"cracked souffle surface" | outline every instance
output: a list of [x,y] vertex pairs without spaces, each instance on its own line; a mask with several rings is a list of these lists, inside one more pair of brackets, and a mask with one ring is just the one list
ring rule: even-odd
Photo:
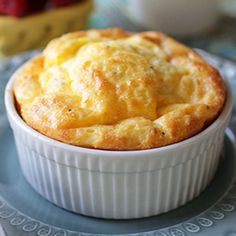
[[193,51],[165,35],[159,32],[128,33],[120,29],[82,31],[68,34],[50,42],[42,54],[28,62],[24,67],[17,72],[14,87],[17,108],[24,121],[32,128],[49,137],[66,143],[83,147],[112,150],[138,150],[159,147],[175,143],[188,138],[203,130],[216,119],[223,107],[226,98],[224,81],[216,70]]

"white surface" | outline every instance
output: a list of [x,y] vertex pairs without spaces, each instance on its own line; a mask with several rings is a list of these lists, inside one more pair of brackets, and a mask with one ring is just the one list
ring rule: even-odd
[[203,32],[207,30],[213,26],[216,22],[218,18],[217,0],[146,0],[148,1],[140,0],[130,0],[128,5],[131,16],[136,22],[148,28],[148,29],[159,30],[172,35],[181,35],[185,36]]
[[0,223],[0,236],[7,236],[4,230],[3,229],[3,228]]
[[140,151],[105,151],[76,147],[53,140],[35,131],[26,125],[16,112],[13,99],[12,86],[14,79],[14,74],[7,86],[5,100],[9,119],[16,141],[22,170],[26,178],[36,191],[49,200],[64,208],[87,215],[106,218],[137,218],[159,214],[168,211],[186,203],[202,192],[214,176],[219,160],[225,129],[228,124],[232,106],[232,97],[229,91],[226,105],[222,113],[214,123],[202,132],[195,136],[179,143],[160,148]]

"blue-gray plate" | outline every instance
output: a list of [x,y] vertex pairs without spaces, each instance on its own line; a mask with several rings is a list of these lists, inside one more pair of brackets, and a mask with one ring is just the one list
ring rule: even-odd
[[[21,171],[18,161],[13,136],[5,117],[4,109],[1,103],[3,103],[1,91],[3,92],[4,85],[7,79],[14,69],[33,54],[26,54],[13,60],[0,63],[0,153],[0,224],[8,236],[69,236],[116,235],[163,236],[213,235],[236,236],[236,170],[235,142],[233,133],[228,129],[225,136],[224,148],[221,161],[218,170],[214,179],[204,192],[198,197],[186,205],[175,210],[158,216],[133,220],[108,220],[92,218],[70,212],[56,206],[44,199],[34,191],[26,181]],[[225,66],[225,64],[221,62],[221,66]],[[1,236],[3,231],[0,229]]]

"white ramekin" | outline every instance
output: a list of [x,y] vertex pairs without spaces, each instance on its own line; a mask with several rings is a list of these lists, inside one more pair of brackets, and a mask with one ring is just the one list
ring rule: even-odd
[[25,178],[40,195],[59,206],[69,210],[89,216],[118,219],[123,219],[145,217],[162,213],[176,208],[191,200],[202,192],[212,179],[218,166],[226,126],[228,125],[232,108],[232,98],[228,85],[228,94],[226,103],[222,112],[215,122],[206,129],[193,137],[179,143],[160,148],[137,151],[107,151],[83,148],[62,143],[49,138],[39,133],[28,126],[17,113],[14,102],[13,89],[13,83],[15,79],[14,74],[6,87],[5,96],[5,101],[8,117],[15,136],[20,162]]

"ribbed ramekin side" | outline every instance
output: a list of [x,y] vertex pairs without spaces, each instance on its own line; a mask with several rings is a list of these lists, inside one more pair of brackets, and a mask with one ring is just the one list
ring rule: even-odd
[[[113,173],[111,166],[111,171],[107,173],[107,163],[101,161],[94,161],[94,157],[87,154],[80,154],[73,152],[56,149],[50,145],[42,145],[41,141],[36,138],[31,137],[16,127],[14,129],[15,137],[20,158],[20,162],[25,176],[34,189],[47,199],[61,207],[82,214],[98,217],[120,219],[145,217],[162,213],[176,208],[184,204],[200,194],[213,178],[219,161],[219,155],[223,140],[225,126],[217,128],[214,134],[206,140],[201,140],[192,147],[185,151],[175,153],[175,158],[179,158],[185,156],[188,161],[165,168],[158,169],[154,171],[142,171],[142,166],[138,167],[137,172],[128,172],[124,169],[124,173]],[[64,160],[75,159],[82,159],[77,155],[83,155],[82,161],[86,162],[81,165],[87,169],[81,169],[71,166],[71,160],[64,164],[55,162],[58,155],[63,155]],[[92,169],[99,169],[99,171],[89,171]],[[40,154],[36,151],[40,149]],[[100,165],[95,168],[94,165]]]

